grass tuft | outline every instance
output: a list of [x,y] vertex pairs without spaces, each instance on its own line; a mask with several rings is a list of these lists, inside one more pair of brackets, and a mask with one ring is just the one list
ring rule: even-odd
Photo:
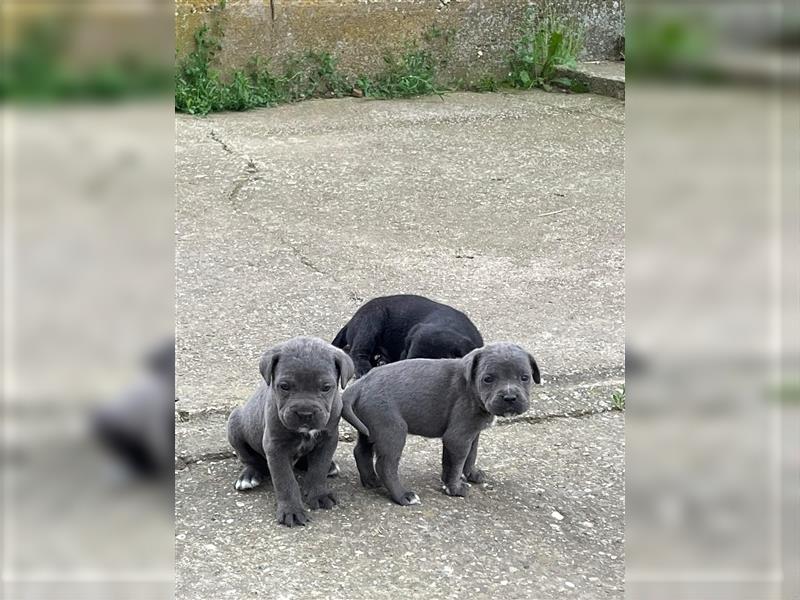
[[271,71],[268,64],[257,59],[252,60],[247,69],[235,71],[228,81],[224,81],[212,65],[221,46],[218,40],[205,25],[194,36],[195,47],[178,66],[175,79],[175,111],[199,115],[220,111],[238,111],[313,98],[328,98],[352,95],[376,98],[399,98],[430,94],[441,94],[435,83],[437,68],[432,52],[412,44],[398,57],[389,53],[384,57],[385,69],[375,77],[349,77],[340,71],[335,58],[328,52],[307,52],[288,61],[282,73],[278,74]]
[[558,66],[575,66],[579,54],[583,46],[583,32],[579,24],[574,18],[558,14],[551,5],[546,4],[540,8],[532,6],[528,9],[520,29],[520,36],[509,58],[509,83],[515,87],[525,89],[539,87],[548,90],[554,85],[574,91],[581,91],[570,79],[556,77]]
[[626,392],[624,383],[619,390],[615,391],[612,395],[612,409],[621,411],[624,410],[625,406]]
[[408,97],[431,94],[441,95],[443,91],[436,86],[436,65],[432,53],[428,50],[420,48],[411,44],[399,58],[391,54],[384,55],[385,69],[374,78],[363,76],[356,81],[356,88],[362,92],[364,96],[383,99]]

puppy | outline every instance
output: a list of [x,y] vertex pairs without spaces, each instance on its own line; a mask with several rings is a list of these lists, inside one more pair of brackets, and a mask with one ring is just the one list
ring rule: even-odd
[[[260,360],[260,371],[264,381],[246,404],[234,410],[228,420],[228,439],[245,467],[234,485],[238,491],[258,487],[267,476],[271,476],[277,499],[277,521],[285,526],[304,525],[308,519],[303,506],[303,500],[310,509],[330,509],[336,504],[336,499],[327,486],[326,477],[335,466],[332,460],[338,441],[338,425],[342,406],[339,387],[343,388],[353,374],[353,362],[344,352],[319,339],[308,337],[297,337],[266,351]],[[303,483],[303,495],[292,468],[300,460],[307,470]]]
[[351,319],[339,332],[332,343],[339,348],[349,347],[349,353],[355,363],[355,378],[360,378],[376,366],[376,355],[386,363],[415,358],[460,358],[484,343],[480,332],[465,314],[451,307],[420,296],[412,295],[396,295],[372,299],[357,310]]
[[398,476],[398,466],[408,433],[443,440],[442,478],[445,493],[452,496],[466,496],[468,485],[465,481],[479,483],[485,480],[485,474],[475,466],[480,432],[492,424],[496,416],[518,415],[525,412],[529,405],[529,392],[532,382],[540,384],[540,372],[535,359],[521,347],[508,343],[495,343],[472,351],[461,359],[413,359],[390,364],[374,370],[348,387],[343,396],[343,417],[360,432],[354,453],[362,484],[369,489],[384,484],[393,501],[402,505],[419,504],[419,497],[403,487]]

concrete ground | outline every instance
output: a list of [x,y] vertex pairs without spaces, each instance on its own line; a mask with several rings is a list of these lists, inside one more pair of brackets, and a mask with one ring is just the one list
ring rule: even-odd
[[[176,470],[177,593],[180,598],[370,598],[395,597],[622,598],[624,568],[624,418],[611,411],[611,396],[624,379],[624,103],[608,97],[535,93],[456,94],[403,101],[325,100],[244,113],[177,118],[177,314],[178,348]],[[478,464],[489,473],[489,484],[474,487],[466,500],[446,497],[438,489],[439,441],[413,438],[406,448],[400,472],[422,499],[421,507],[397,507],[382,494],[359,487],[352,456],[352,431],[344,424],[337,457],[343,472],[333,483],[341,506],[315,514],[309,527],[289,531],[274,524],[274,497],[270,486],[250,493],[235,493],[232,485],[239,468],[225,440],[224,423],[229,409],[245,400],[259,382],[258,357],[266,346],[303,333],[330,339],[366,298],[400,292],[423,294],[453,304],[468,313],[489,341],[513,340],[534,351],[544,375],[528,416],[501,423],[482,437]]]

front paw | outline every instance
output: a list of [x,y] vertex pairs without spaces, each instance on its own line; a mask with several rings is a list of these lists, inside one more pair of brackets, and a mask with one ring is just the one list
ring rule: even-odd
[[301,506],[291,503],[289,504],[279,504],[277,510],[277,523],[290,527],[297,525],[304,526],[309,520]]
[[309,493],[306,497],[306,503],[311,510],[324,509],[330,509],[337,504],[337,500],[334,494],[326,489],[320,492]]
[[471,483],[481,484],[486,482],[486,475],[484,471],[477,468],[473,468],[472,470],[464,474],[467,481]]
[[457,483],[451,484],[444,484],[443,489],[444,493],[450,496],[461,497],[465,497],[468,493],[470,485],[463,481],[458,481]]

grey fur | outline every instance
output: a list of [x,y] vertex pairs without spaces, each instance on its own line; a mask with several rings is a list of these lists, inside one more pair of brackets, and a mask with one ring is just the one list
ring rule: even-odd
[[[326,476],[339,471],[332,460],[338,441],[338,427],[342,406],[340,391],[352,377],[354,369],[351,359],[341,350],[320,339],[308,337],[296,337],[265,352],[260,361],[260,370],[264,381],[245,405],[234,410],[228,420],[228,439],[245,467],[235,485],[237,490],[256,488],[267,476],[271,476],[277,499],[277,521],[287,526],[304,525],[308,520],[302,501],[312,509],[332,507],[337,502],[327,485]],[[298,460],[308,465],[301,492],[293,468]]]
[[[360,433],[354,453],[362,484],[370,489],[384,484],[394,502],[403,505],[419,503],[416,494],[403,488],[398,475],[398,466],[408,433],[443,440],[442,480],[445,493],[452,496],[465,496],[470,482],[479,483],[485,480],[485,474],[475,466],[480,431],[491,425],[495,417],[522,413],[528,410],[530,383],[540,383],[539,369],[534,357],[518,345],[503,342],[488,345],[474,350],[461,359],[413,359],[389,364],[373,370],[347,388],[343,396],[343,415]],[[359,424],[350,419],[351,414],[355,415]]]

